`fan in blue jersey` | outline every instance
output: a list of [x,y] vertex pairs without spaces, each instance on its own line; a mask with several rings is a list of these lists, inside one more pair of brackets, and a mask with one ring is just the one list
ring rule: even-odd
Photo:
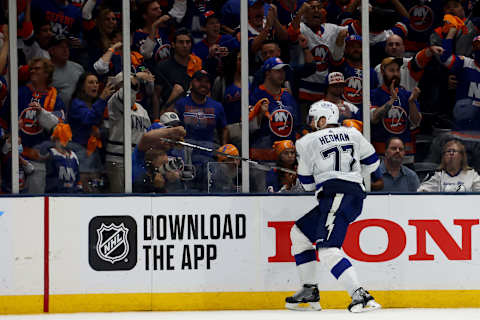
[[35,15],[41,15],[45,16],[46,20],[50,22],[52,28],[52,32],[57,36],[63,35],[64,36],[74,36],[78,42],[82,28],[82,12],[80,8],[73,5],[67,1],[57,0],[32,0],[32,13],[35,12]]
[[480,113],[478,109],[480,105],[480,36],[475,37],[472,45],[473,49],[472,58],[455,55],[453,53],[453,42],[457,32],[456,28],[452,27],[443,41],[444,52],[440,58],[442,62],[449,70],[455,74],[458,82],[456,92],[456,104],[453,112],[456,128],[459,130],[480,130]]
[[[295,141],[296,135],[300,128],[300,119],[298,106],[294,98],[282,85],[285,80],[285,74],[284,67],[290,67],[279,58],[273,57],[266,60],[263,66],[265,77],[264,83],[253,89],[250,95],[250,105],[255,106],[251,111],[249,117],[253,125],[257,125],[258,130],[253,131],[250,155],[254,160],[272,161],[276,161],[276,155],[271,147],[275,141],[284,140],[290,140]],[[260,108],[258,101],[266,101],[265,107]]]
[[[358,119],[362,120],[363,90],[362,50],[362,37],[358,35],[351,35],[346,38],[345,52],[344,57],[334,69],[341,72],[344,76],[345,82],[343,97],[346,101],[354,105],[360,109],[359,115]],[[369,75],[370,73],[370,88],[377,88],[379,81],[374,69],[370,68]]]
[[[273,167],[266,175],[266,192],[302,192],[304,191],[299,182],[296,175],[292,173],[281,171]],[[276,164],[277,167],[286,168],[295,171],[297,167],[297,164],[295,156],[295,148],[294,143],[290,140],[284,140],[280,141],[275,141],[273,148],[278,158]]]
[[195,44],[193,48],[193,53],[202,59],[204,69],[208,71],[212,78],[214,78],[222,65],[222,58],[227,56],[232,51],[240,48],[240,44],[237,39],[228,34],[222,35],[220,34],[221,26],[219,18],[213,11],[205,12],[204,24],[205,32],[205,36],[203,40]]
[[387,57],[381,62],[381,68],[384,84],[380,87],[371,91],[372,131],[372,142],[378,154],[384,154],[386,145],[385,144],[389,137],[394,136],[398,136],[405,142],[406,152],[406,162],[411,163],[415,154],[415,145],[412,135],[412,128],[418,127],[421,121],[422,117],[417,100],[421,90],[416,87],[411,93],[400,86],[401,80],[400,68],[403,64],[403,60],[399,58]]
[[[203,145],[209,148],[217,148],[216,140],[223,144],[226,144],[228,137],[228,130],[226,127],[226,119],[224,109],[222,104],[208,97],[210,90],[210,80],[207,72],[203,70],[196,72],[193,76],[192,81],[191,94],[176,103],[175,109],[181,121],[184,123],[187,133],[186,137],[189,142]],[[194,183],[196,188],[200,190],[205,191],[207,187],[205,171],[206,167],[206,163],[212,160],[211,153],[196,150],[192,152],[192,164],[196,166],[197,174]],[[217,132],[218,138],[214,139]]]
[[292,245],[291,250],[296,262],[302,288],[292,296],[286,298],[286,307],[295,310],[300,309],[299,303],[308,303],[312,310],[321,310],[318,286],[318,279],[315,274],[317,253],[324,270],[328,270],[348,292],[353,299],[347,309],[352,312],[363,312],[377,309],[381,307],[361,285],[353,265],[340,250],[344,240],[348,226],[360,215],[366,195],[362,177],[374,171],[379,166],[379,160],[372,145],[356,129],[349,127],[340,127],[338,123],[339,113],[336,105],[326,101],[321,101],[312,105],[309,112],[309,119],[317,131],[308,134],[296,142],[298,166],[298,177],[305,190],[315,192],[319,204],[295,222],[290,234]]
[[159,62],[168,59],[170,56],[171,45],[168,39],[169,31],[169,22],[172,17],[168,14],[163,14],[161,7],[158,1],[152,0],[142,1],[137,9],[138,19],[141,24],[140,28],[135,31],[133,35],[132,48],[134,50],[141,53],[150,67]]
[[66,148],[67,144],[71,140],[72,136],[71,128],[68,124],[58,123],[54,130],[51,138],[55,145],[55,146],[49,149],[49,157],[47,161],[46,188],[46,193],[74,193],[82,191],[82,186],[80,182],[79,163],[78,157],[73,151]]

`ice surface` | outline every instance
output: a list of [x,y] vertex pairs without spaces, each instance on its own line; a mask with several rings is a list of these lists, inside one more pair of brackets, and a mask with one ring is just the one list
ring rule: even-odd
[[297,319],[306,320],[313,319],[318,320],[363,319],[374,320],[378,319],[387,320],[424,320],[433,319],[437,320],[466,319],[480,319],[480,309],[385,309],[359,314],[353,314],[345,310],[324,310],[319,312],[307,311],[271,310],[249,311],[210,311],[188,312],[134,312],[112,313],[91,313],[57,314],[15,315],[0,315],[0,320],[44,320],[57,319],[68,320],[72,319],[97,320],[187,320],[246,320],[288,320]]

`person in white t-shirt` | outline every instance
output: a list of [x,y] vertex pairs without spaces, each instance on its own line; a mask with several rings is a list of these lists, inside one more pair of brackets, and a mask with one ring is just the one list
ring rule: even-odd
[[441,163],[437,171],[426,178],[421,184],[417,191],[422,192],[476,192],[480,191],[480,177],[476,170],[468,166],[468,161],[465,146],[458,140],[454,139],[445,143],[442,153]]

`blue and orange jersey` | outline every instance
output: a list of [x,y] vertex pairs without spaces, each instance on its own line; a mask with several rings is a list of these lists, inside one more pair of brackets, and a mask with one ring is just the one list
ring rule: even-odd
[[442,1],[429,1],[407,0],[400,0],[408,12],[410,17],[407,25],[408,29],[408,35],[405,40],[405,47],[406,51],[418,51],[424,48],[428,45],[430,35],[434,30],[438,26],[442,23],[443,13],[443,6]]
[[[170,57],[171,45],[169,39],[169,30],[166,26],[166,28],[159,28],[157,31],[157,35],[154,40],[155,45],[153,50],[153,54],[148,62],[154,64],[166,60]],[[140,52],[140,48],[149,34],[138,28],[133,35],[132,50]]]
[[[405,144],[406,155],[414,155],[416,151],[414,141],[410,127],[411,125],[409,119],[410,113],[408,100],[411,94],[410,92],[400,87],[398,89],[398,98],[393,104],[390,110],[384,118],[377,124],[372,124],[371,128],[372,136],[372,142],[378,154],[384,154],[386,146],[386,142],[390,137],[395,136],[399,137]],[[389,89],[384,84],[382,86],[371,91],[371,109],[372,111],[379,107],[383,106],[391,97]],[[417,101],[417,109],[420,110],[419,106]]]
[[250,96],[249,101],[250,105],[254,105],[260,100],[264,98],[269,100],[268,112],[263,119],[258,130],[253,133],[250,145],[252,149],[259,149],[258,152],[261,153],[265,150],[265,154],[255,154],[252,156],[258,160],[275,160],[276,156],[273,151],[272,146],[275,141],[284,140],[290,140],[295,141],[297,132],[299,132],[301,128],[299,109],[296,101],[292,95],[285,89],[281,89],[281,93],[277,95],[270,93],[262,84],[254,89]]
[[76,155],[73,151],[68,151],[65,153],[61,152],[55,148],[49,148],[49,158],[46,167],[47,171],[46,178],[46,193],[75,193],[81,191],[79,179],[80,174],[79,171],[79,161]]
[[32,0],[32,13],[44,15],[46,20],[50,22],[54,36],[61,36],[59,35],[67,36],[72,35],[76,37],[79,37],[82,27],[82,13],[80,8],[70,3],[63,5],[59,5],[57,1],[53,0]]
[[479,107],[480,105],[480,64],[475,60],[471,58],[452,54],[453,50],[453,39],[443,39],[442,46],[445,50],[440,59],[443,64],[452,72],[456,75],[458,82],[456,92],[456,100],[465,99],[471,99],[474,106]]
[[32,147],[42,142],[50,139],[49,133],[41,127],[38,121],[37,112],[32,103],[38,103],[46,110],[53,113],[58,119],[64,119],[65,115],[65,107],[63,102],[60,97],[55,94],[50,94],[50,92],[37,92],[32,90],[30,86],[21,86],[18,91],[18,111],[20,135],[24,148]]
[[[362,80],[363,74],[362,68],[358,68],[354,67],[348,63],[344,58],[342,62],[338,67],[333,68],[342,73],[344,76],[346,84],[344,90],[343,96],[344,100],[353,104],[362,110],[363,88]],[[378,87],[379,83],[377,74],[373,68],[370,68],[370,88],[372,89]],[[362,115],[361,110],[358,114]],[[358,120],[362,120],[361,118]]]
[[289,1],[281,0],[277,0],[273,3],[275,4],[277,8],[278,18],[279,21],[282,25],[287,26],[295,17],[297,12],[301,7],[306,0],[298,0],[294,1],[294,5],[292,9],[290,9],[288,5],[284,2],[288,2]]

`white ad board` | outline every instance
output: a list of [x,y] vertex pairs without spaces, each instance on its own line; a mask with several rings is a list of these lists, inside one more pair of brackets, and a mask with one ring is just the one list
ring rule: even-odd
[[[315,199],[309,196],[291,197],[153,197],[101,198],[51,198],[51,294],[98,293],[130,293],[288,291],[297,289],[299,284],[290,248],[289,231],[294,221],[316,204]],[[368,196],[364,206],[364,212],[349,230],[344,249],[357,269],[361,281],[371,290],[419,290],[440,289],[457,290],[480,289],[480,276],[478,272],[480,233],[478,214],[474,211],[480,201],[477,195],[453,196],[443,195],[423,197],[403,195],[395,196],[379,196]],[[318,276],[323,290],[343,290],[329,273],[321,270],[319,265]]]
[[43,245],[44,235],[43,225],[44,215],[44,198],[11,198],[7,197],[2,199],[0,206],[0,296],[33,295],[39,295],[43,294],[44,288],[43,284],[44,276],[43,270],[44,262],[44,249]]

